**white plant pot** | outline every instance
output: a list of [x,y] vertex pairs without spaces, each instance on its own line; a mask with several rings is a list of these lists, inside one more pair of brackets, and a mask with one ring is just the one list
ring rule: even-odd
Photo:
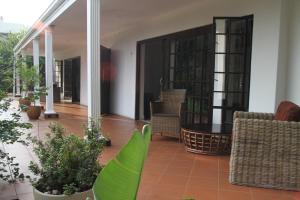
[[86,200],[87,197],[90,197],[91,200],[93,200],[93,194],[92,189],[82,192],[73,194],[73,195],[68,196],[66,195],[55,195],[43,193],[39,191],[34,188],[33,191],[33,195],[35,200]]

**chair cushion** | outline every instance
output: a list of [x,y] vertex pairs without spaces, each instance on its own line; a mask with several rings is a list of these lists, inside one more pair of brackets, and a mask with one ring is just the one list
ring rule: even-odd
[[274,120],[287,121],[294,121],[299,122],[300,120],[300,107],[293,103],[289,101],[284,101],[279,104]]

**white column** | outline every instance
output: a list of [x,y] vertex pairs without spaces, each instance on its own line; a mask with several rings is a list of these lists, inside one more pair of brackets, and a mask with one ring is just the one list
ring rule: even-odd
[[17,62],[19,65],[20,60],[18,59],[20,59],[20,55],[16,54],[18,55],[15,55],[15,63],[16,67],[15,68],[16,72],[15,77],[16,75],[15,79],[16,77],[15,81],[16,87],[16,96],[20,97],[21,95],[21,91],[20,80],[19,69],[17,67]]
[[[26,91],[23,91],[25,90],[23,89],[28,90],[28,88],[25,89],[22,81],[22,86],[21,84],[20,77],[19,79],[19,85],[21,97],[24,98],[26,97]],[[21,54],[21,63],[22,67],[27,66],[26,59],[26,55],[22,49]]]
[[48,95],[46,96],[46,100],[45,115],[57,114],[56,113],[54,110],[53,101],[53,43],[52,31],[53,27],[51,26],[50,26],[45,29],[45,66],[46,82],[46,86],[48,89]]
[[16,57],[14,54],[13,63],[13,97],[17,96],[16,95]]
[[87,70],[88,92],[88,117],[96,119],[100,117],[101,113],[100,84],[101,86],[100,71],[100,0],[87,0]]
[[[39,75],[39,37],[38,37],[34,39],[33,40],[33,64],[36,70],[37,75]],[[40,106],[40,99],[37,99],[35,102],[36,107],[37,106]],[[35,90],[39,88],[39,83],[40,82],[36,83],[34,90],[35,88]]]
[[20,81],[19,71],[20,70],[16,69],[16,81],[15,79],[16,85],[16,96],[19,96],[20,98],[21,94]]

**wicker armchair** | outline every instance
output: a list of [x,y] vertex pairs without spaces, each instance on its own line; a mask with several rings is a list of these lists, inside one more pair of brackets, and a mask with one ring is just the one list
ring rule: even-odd
[[150,105],[151,115],[152,133],[160,133],[161,135],[178,138],[179,138],[180,141],[180,131],[181,113],[182,105],[185,100],[186,93],[186,89],[175,89],[173,90],[162,91],[161,94],[161,100],[157,102],[151,102]]
[[300,122],[296,122],[280,121],[274,120],[274,115],[267,113],[235,112],[234,119],[232,150],[230,161],[230,170],[229,181],[233,184],[253,186],[271,188],[293,190],[300,190]]

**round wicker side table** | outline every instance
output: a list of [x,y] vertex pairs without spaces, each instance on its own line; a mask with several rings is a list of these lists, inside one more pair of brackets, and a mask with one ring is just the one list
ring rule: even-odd
[[186,128],[181,128],[181,136],[185,145],[186,151],[200,154],[215,155],[223,155],[230,154],[231,148],[231,134],[214,133],[210,133],[210,132],[194,130]]

